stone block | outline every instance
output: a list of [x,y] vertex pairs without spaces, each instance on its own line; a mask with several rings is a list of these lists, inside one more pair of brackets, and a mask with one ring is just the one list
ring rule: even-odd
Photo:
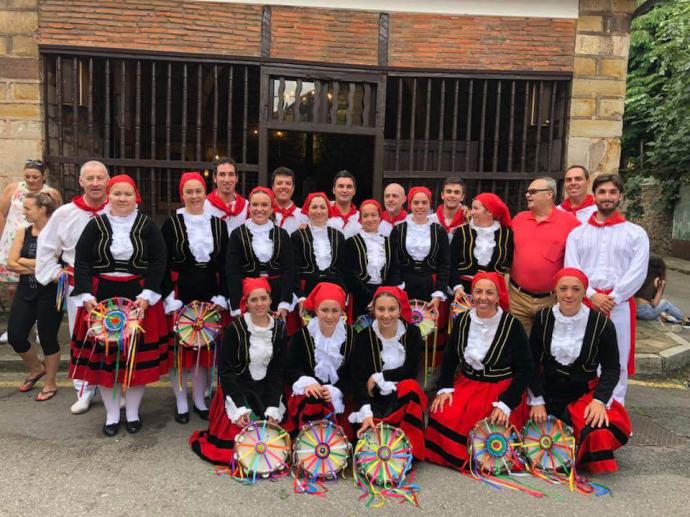
[[38,65],[40,60],[33,58],[5,57],[0,57],[0,79],[29,79],[36,80],[40,79]]
[[11,90],[10,99],[21,101],[40,101],[40,85],[37,83],[13,83],[11,86]]
[[23,165],[28,157],[40,157],[42,154],[42,144],[41,140],[27,139],[0,139],[0,154],[3,158],[0,162],[0,175],[4,174],[14,178],[20,175]]
[[573,99],[571,105],[571,116],[576,117],[590,117],[594,115],[596,111],[596,99]]
[[0,119],[11,119],[40,120],[41,113],[40,104],[0,104]]
[[43,128],[40,121],[7,120],[0,120],[0,139],[30,139],[41,140]]
[[0,11],[0,34],[12,35],[19,34],[32,34],[36,32],[38,27],[38,11]]
[[611,11],[618,13],[622,13],[631,14],[637,8],[637,4],[636,0],[611,0]]
[[599,71],[598,75],[602,77],[625,80],[627,76],[628,63],[626,58],[603,58],[599,60]]
[[0,37],[0,55],[4,56],[5,55],[7,54],[7,37],[1,36]]
[[624,110],[624,99],[599,99],[598,106],[597,115],[601,117],[614,117],[619,118],[623,116]]
[[589,169],[589,160],[591,139],[587,138],[579,138],[571,136],[568,141],[566,160],[567,166],[578,164],[585,164]]
[[12,39],[11,53],[14,55],[24,57],[38,57],[39,54],[37,40],[32,36],[13,36]]
[[5,100],[7,96],[8,87],[7,83],[1,82],[0,83],[0,101]]
[[606,36],[597,35],[577,34],[576,38],[575,49],[575,54],[596,55],[610,55],[613,50],[613,43],[610,37]]
[[574,59],[574,64],[573,73],[575,77],[581,77],[586,76],[591,77],[596,76],[597,64],[597,59],[589,57],[584,57],[576,56]]
[[[595,172],[613,173],[618,172],[620,163],[621,150],[619,134],[616,138],[599,138],[595,139],[590,142],[589,159],[588,163],[590,171]],[[621,121],[617,123],[622,125]]]
[[687,343],[683,345],[678,345],[663,351],[658,354],[662,357],[665,371],[668,372],[684,368],[690,361],[690,344]]
[[610,36],[613,46],[612,51],[612,55],[618,57],[623,57],[627,58],[629,54],[630,38],[629,34],[624,36]]
[[7,0],[8,7],[19,8],[34,8],[38,6],[38,0]]
[[572,83],[572,97],[589,97],[594,98],[602,96],[607,97],[617,97],[624,98],[626,91],[626,82],[622,80],[584,79],[574,79]]
[[604,28],[604,20],[603,16],[593,15],[583,15],[579,17],[577,24],[577,33],[586,32],[602,32]]
[[635,363],[636,375],[645,376],[658,375],[663,373],[663,359],[657,354],[635,354]]
[[579,5],[579,11],[581,15],[584,13],[591,13],[606,12],[611,9],[611,0],[580,0]]
[[619,34],[624,35],[630,33],[631,16],[627,14],[611,14],[613,15],[606,16],[604,20],[604,32],[611,34]]

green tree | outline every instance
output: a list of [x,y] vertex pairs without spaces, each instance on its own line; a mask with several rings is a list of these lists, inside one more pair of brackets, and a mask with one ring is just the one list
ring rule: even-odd
[[672,0],[658,3],[655,8],[633,20],[632,27],[625,115],[622,145],[623,167],[637,176],[654,176],[661,182],[663,191],[667,193],[666,201],[671,202],[675,199],[681,181],[690,181],[690,0]]

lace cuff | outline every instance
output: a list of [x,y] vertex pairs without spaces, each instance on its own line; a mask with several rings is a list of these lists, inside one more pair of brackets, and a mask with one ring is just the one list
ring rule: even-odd
[[281,401],[278,407],[272,406],[267,407],[265,411],[265,417],[274,419],[278,422],[282,421],[285,413],[285,409],[286,409],[284,405]]
[[306,376],[301,376],[298,380],[294,382],[292,386],[292,390],[293,394],[298,395],[304,395],[306,387],[307,387],[313,384],[321,384],[317,380],[312,377]]
[[492,406],[499,409],[508,417],[509,417],[511,413],[511,409],[504,403],[502,401],[492,402]]
[[77,308],[82,307],[86,302],[95,301],[96,301],[96,298],[90,293],[84,293],[80,294],[73,297],[74,303]]
[[442,301],[446,301],[447,298],[443,291],[438,290],[440,291],[436,291],[431,294],[431,298],[438,298]]
[[324,386],[329,390],[333,407],[336,414],[342,414],[344,411],[343,393],[340,389],[332,385],[329,384]]
[[361,407],[359,411],[351,413],[348,417],[348,421],[351,423],[363,423],[364,419],[369,417],[373,417],[373,413],[371,409],[371,404],[366,404]]
[[180,300],[176,299],[174,291],[171,291],[169,295],[165,298],[163,302],[164,308],[164,313],[169,314],[175,312],[181,308],[183,304]]
[[216,295],[211,298],[211,303],[215,304],[224,309],[228,309],[229,308],[229,304],[227,298],[221,295]]
[[530,406],[545,405],[545,401],[543,396],[535,396],[531,389],[529,388],[527,389],[528,395],[528,405]]
[[283,309],[285,309],[288,313],[292,311],[293,307],[291,302],[280,302],[277,309],[279,311]]
[[397,390],[395,382],[387,381],[384,378],[382,372],[379,372],[372,374],[372,377],[379,388],[382,395],[384,396],[388,395]]
[[244,415],[250,413],[249,409],[243,406],[238,408],[230,396],[225,396],[225,407],[226,413],[228,417],[232,423],[236,424],[239,419]]
[[455,389],[453,388],[442,388],[444,389],[440,389],[437,391],[437,395],[440,395],[448,393],[454,393]]
[[154,305],[161,300],[161,295],[149,289],[145,289],[136,297],[146,300],[150,305]]

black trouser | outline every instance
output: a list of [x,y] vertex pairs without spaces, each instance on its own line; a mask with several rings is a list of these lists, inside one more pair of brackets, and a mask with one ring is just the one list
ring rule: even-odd
[[32,327],[36,322],[41,347],[45,356],[58,353],[60,349],[57,336],[63,315],[62,311],[58,311],[56,307],[56,284],[52,283],[48,286],[41,286],[37,288],[38,292],[29,299],[22,296],[21,290],[17,292],[11,307],[8,325],[8,341],[17,353],[26,353],[31,347],[28,337]]

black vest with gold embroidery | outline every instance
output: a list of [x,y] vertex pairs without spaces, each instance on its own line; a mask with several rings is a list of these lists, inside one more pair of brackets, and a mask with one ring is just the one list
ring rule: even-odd
[[[361,235],[357,234],[351,238],[352,244],[355,254],[356,264],[347,264],[353,267],[352,272],[356,278],[365,283],[370,282],[370,276],[367,271],[368,259],[367,246],[364,239]],[[392,261],[392,251],[391,242],[389,237],[384,237],[384,243],[385,263],[381,271],[382,285],[386,285],[386,280],[388,277]]]
[[[505,274],[509,272],[512,264],[513,246],[512,230],[503,226],[494,232],[495,245],[492,256],[488,264],[482,266],[478,264],[474,252],[477,235],[476,231],[471,228],[469,224],[465,224],[456,229],[451,245],[451,276],[473,275],[480,271],[497,272]],[[452,278],[450,283],[454,284]]]

